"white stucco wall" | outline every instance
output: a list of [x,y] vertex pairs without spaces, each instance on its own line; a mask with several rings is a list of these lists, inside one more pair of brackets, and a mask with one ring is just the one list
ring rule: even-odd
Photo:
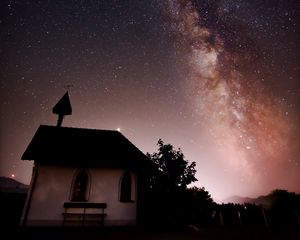
[[[63,216],[62,214],[65,210],[63,206],[65,202],[70,202],[72,191],[72,183],[74,175],[78,172],[79,168],[71,167],[45,166],[39,166],[35,186],[32,192],[31,201],[27,203],[28,210],[27,214],[23,214],[25,218],[23,223],[26,225],[62,225],[63,221]],[[105,210],[106,216],[104,221],[104,225],[131,225],[136,223],[136,174],[131,171],[132,187],[132,202],[124,203],[119,201],[120,183],[122,177],[125,171],[122,169],[111,169],[85,168],[90,176],[90,191],[88,195],[88,202],[97,203],[106,203],[107,207]],[[92,209],[88,211],[94,211]]]

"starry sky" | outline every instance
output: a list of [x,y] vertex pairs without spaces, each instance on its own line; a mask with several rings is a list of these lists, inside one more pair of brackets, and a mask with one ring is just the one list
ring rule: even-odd
[[103,129],[118,129],[133,143],[145,153],[157,151],[157,142],[159,138],[181,149],[189,161],[195,161],[197,165],[197,186],[204,186],[216,201],[235,195],[254,197],[278,188],[300,192],[300,101],[299,57],[300,51],[299,27],[300,5],[297,0],[151,0],[73,0],[67,1],[3,0],[0,4],[0,80],[1,84],[0,155],[0,176],[11,176],[27,185],[31,179],[32,162],[19,160],[40,124],[56,125],[57,116],[52,113],[52,108],[68,89],[74,114],[65,118],[62,126]]

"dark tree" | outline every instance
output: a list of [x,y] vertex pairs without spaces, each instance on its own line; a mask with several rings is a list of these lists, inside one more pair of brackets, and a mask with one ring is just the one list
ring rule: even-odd
[[194,162],[189,163],[185,158],[183,153],[182,153],[181,149],[175,150],[171,144],[166,144],[159,138],[158,145],[158,153],[148,154],[149,158],[156,164],[157,168],[156,173],[152,175],[151,182],[151,187],[155,190],[161,191],[172,192],[184,191],[190,183],[197,181],[195,175],[196,171],[195,169],[196,163]]
[[188,188],[185,194],[185,201],[186,203],[185,212],[190,222],[190,223],[203,224],[211,224],[214,216],[217,204],[214,202],[211,196],[208,191],[206,191],[204,187],[200,188],[196,187],[191,187],[193,188]]
[[[187,201],[188,197],[187,192],[187,186],[191,183],[197,181],[195,174],[196,173],[195,166],[196,166],[195,162],[189,163],[185,158],[181,150],[175,150],[171,144],[166,144],[160,139],[158,142],[158,153],[148,154],[148,156],[155,164],[156,168],[150,178],[150,182],[149,197],[146,198],[149,202],[146,211],[148,211],[148,222],[159,224],[181,224],[189,221],[187,214],[187,207],[189,204]],[[156,217],[158,213],[160,217]]]
[[267,197],[269,205],[267,206],[269,211],[270,224],[274,226],[299,226],[300,222],[299,216],[300,208],[300,200],[299,195],[293,192],[288,192],[287,190],[277,189],[271,192]]

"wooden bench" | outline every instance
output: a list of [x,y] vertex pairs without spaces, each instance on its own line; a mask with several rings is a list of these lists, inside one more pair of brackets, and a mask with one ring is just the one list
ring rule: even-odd
[[[80,226],[91,225],[103,225],[106,214],[104,211],[107,207],[107,203],[99,203],[77,202],[65,202],[64,205],[65,210],[64,213],[62,213],[64,217],[63,222],[63,226],[69,225],[71,226],[82,225]],[[70,209],[74,209],[71,212]]]

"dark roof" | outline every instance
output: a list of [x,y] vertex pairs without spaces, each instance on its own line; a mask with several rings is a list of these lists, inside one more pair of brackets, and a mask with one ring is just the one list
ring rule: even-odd
[[151,164],[150,160],[136,147],[125,137],[119,131],[74,128],[50,126],[41,125],[37,131],[23,155],[21,160],[33,160],[38,163],[42,164],[76,166],[85,166],[92,167],[96,166],[107,167],[126,167],[135,168],[146,167]]

